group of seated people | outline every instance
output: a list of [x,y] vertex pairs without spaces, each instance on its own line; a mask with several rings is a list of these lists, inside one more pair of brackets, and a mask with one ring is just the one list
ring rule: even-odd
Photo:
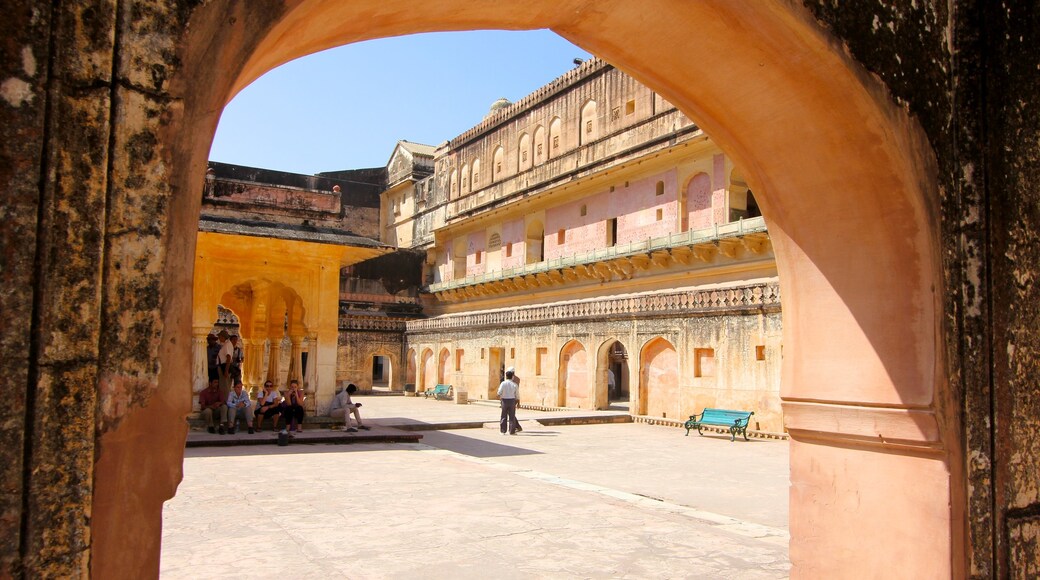
[[[276,430],[280,418],[283,422],[283,428],[289,432],[303,432],[305,394],[297,379],[292,379],[284,395],[275,388],[272,381],[266,381],[263,389],[258,392],[254,402],[240,379],[234,380],[233,389],[224,398],[221,394],[219,380],[214,377],[199,395],[200,417],[207,427],[208,433],[233,434],[244,424],[248,429],[248,433],[262,432],[262,427],[265,419],[271,419],[271,429]],[[369,430],[361,421],[359,408],[362,404],[351,402],[351,395],[357,391],[356,385],[350,384],[334,398],[330,410],[330,416],[344,419],[348,431]],[[350,426],[350,414],[354,415],[358,428]]]

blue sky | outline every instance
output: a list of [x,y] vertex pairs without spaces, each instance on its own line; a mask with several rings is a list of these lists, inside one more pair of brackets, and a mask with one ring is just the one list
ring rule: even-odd
[[479,123],[493,101],[503,96],[514,102],[574,67],[573,58],[589,58],[589,54],[548,30],[520,32],[492,31],[433,33],[369,41],[332,49],[293,61],[267,73],[236,96],[223,112],[210,154],[210,160],[306,174],[385,165],[396,142],[401,139],[435,145],[459,134]]

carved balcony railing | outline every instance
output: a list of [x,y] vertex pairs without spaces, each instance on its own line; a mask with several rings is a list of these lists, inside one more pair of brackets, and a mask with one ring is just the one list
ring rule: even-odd
[[407,322],[408,334],[414,333],[461,329],[467,330],[484,327],[510,327],[519,325],[546,324],[584,320],[609,320],[613,318],[650,317],[682,317],[724,312],[759,311],[779,311],[781,304],[780,287],[777,281],[743,286],[651,294],[636,296],[603,298],[559,304],[506,309],[468,314],[452,314]]
[[757,217],[708,228],[689,231],[601,249],[512,268],[507,268],[451,281],[430,284],[426,289],[442,300],[454,301],[507,292],[527,290],[588,280],[609,281],[613,279],[631,279],[638,270],[669,267],[673,263],[689,266],[697,263],[710,264],[720,255],[736,260],[742,251],[760,256],[769,250],[769,239],[763,218]]

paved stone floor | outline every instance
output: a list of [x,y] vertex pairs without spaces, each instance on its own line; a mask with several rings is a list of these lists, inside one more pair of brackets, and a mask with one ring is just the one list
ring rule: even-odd
[[[523,434],[502,437],[494,428],[423,432],[422,443],[237,447],[187,449],[183,483],[164,511],[162,578],[726,578],[783,578],[787,576],[788,447],[785,441],[759,440],[732,443],[724,437],[684,437],[681,429],[639,424],[620,424],[544,427],[527,420]],[[416,401],[373,402],[365,408],[394,404],[393,414],[423,415],[424,409]],[[495,409],[452,405],[467,416],[496,415]],[[430,411],[455,415],[447,403]],[[373,412],[372,424],[387,414]]]

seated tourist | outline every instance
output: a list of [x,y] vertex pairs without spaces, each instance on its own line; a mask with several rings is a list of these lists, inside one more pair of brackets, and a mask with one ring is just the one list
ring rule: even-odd
[[351,395],[357,391],[357,386],[351,383],[334,398],[330,407],[329,416],[335,418],[343,418],[348,432],[357,432],[358,429],[351,427],[350,414],[353,413],[356,422],[359,429],[369,430],[370,428],[362,424],[359,408],[363,404],[352,402]]
[[272,418],[272,430],[276,430],[278,421],[282,413],[282,397],[280,392],[274,388],[273,382],[268,381],[264,383],[264,388],[257,395],[254,415],[255,419],[256,431],[261,433],[262,429],[263,421],[268,418]]
[[303,428],[304,410],[303,404],[306,398],[298,380],[294,379],[290,381],[289,389],[285,397],[284,404],[282,408],[285,427],[291,432],[293,431],[302,432]]
[[219,433],[224,435],[228,419],[228,410],[225,402],[221,399],[219,389],[219,382],[217,378],[212,378],[209,382],[208,387],[202,390],[199,394],[200,417],[207,427],[209,433],[217,433],[216,425],[219,425]]
[[248,393],[244,389],[241,380],[235,381],[233,390],[229,393],[227,402],[229,426],[228,433],[233,435],[236,431],[238,420],[241,419],[247,424],[249,434],[254,433],[252,407],[250,398]]

